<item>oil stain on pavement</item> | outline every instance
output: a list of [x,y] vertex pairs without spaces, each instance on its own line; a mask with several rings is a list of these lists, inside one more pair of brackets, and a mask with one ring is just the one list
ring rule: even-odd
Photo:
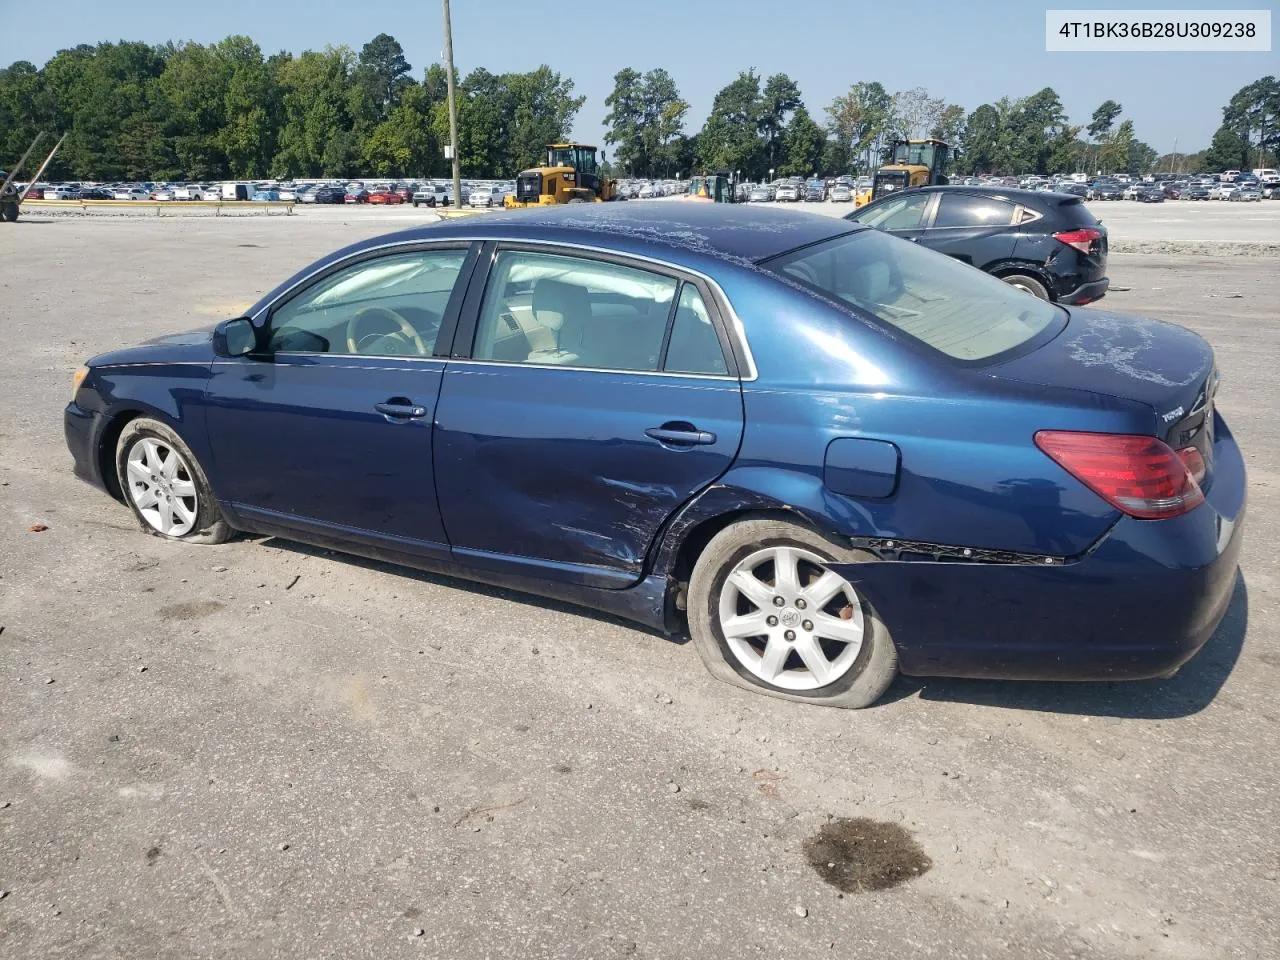
[[860,817],[835,819],[823,825],[816,834],[805,840],[804,851],[809,863],[825,881],[843,892],[852,893],[889,889],[925,873],[932,867],[932,862],[909,832],[899,825]]

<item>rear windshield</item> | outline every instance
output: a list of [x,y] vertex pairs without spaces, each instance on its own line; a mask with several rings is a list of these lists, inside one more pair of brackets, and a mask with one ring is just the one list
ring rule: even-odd
[[1080,200],[1074,201],[1064,201],[1057,206],[1057,212],[1065,225],[1073,227],[1097,227],[1100,223],[1087,206]]
[[865,312],[939,352],[961,361],[982,361],[1020,346],[1050,328],[1065,323],[1065,311],[947,256],[874,230],[864,230],[803,248],[765,262],[763,266],[798,282],[833,300]]

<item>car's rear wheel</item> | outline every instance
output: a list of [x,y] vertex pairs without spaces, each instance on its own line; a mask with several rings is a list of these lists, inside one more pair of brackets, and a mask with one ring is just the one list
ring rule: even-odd
[[151,418],[137,418],[125,426],[117,443],[116,460],[120,488],[144,531],[167,539],[206,544],[222,543],[231,536],[232,530],[222,515],[203,471],[187,445],[166,425]]
[[20,211],[19,205],[15,202],[6,202],[0,206],[0,220],[11,222],[15,222],[19,219]]
[[735,522],[711,539],[697,561],[691,578],[688,601],[689,632],[707,669],[719,679],[747,689],[795,701],[842,708],[865,708],[880,698],[897,674],[897,653],[887,629],[869,603],[852,584],[826,567],[829,562],[876,562],[873,556],[843,546],[807,527],[780,520],[761,518]]
[[1000,277],[1005,283],[1043,300],[1050,300],[1048,291],[1042,283],[1033,277],[1023,274],[1012,274]]

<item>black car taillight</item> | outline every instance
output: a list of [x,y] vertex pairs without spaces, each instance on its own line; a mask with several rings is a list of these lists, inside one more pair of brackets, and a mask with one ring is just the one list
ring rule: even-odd
[[1090,253],[1093,242],[1102,239],[1102,232],[1094,228],[1087,227],[1066,231],[1061,231],[1053,234],[1055,239],[1085,254]]

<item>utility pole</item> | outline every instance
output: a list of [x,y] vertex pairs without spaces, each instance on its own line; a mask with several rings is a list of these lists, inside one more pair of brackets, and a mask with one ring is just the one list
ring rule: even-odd
[[458,145],[455,75],[451,30],[450,0],[442,0],[443,10],[446,65],[447,77],[447,101],[451,144],[453,187],[453,204],[455,210],[460,209],[462,203],[460,175],[460,163]]

